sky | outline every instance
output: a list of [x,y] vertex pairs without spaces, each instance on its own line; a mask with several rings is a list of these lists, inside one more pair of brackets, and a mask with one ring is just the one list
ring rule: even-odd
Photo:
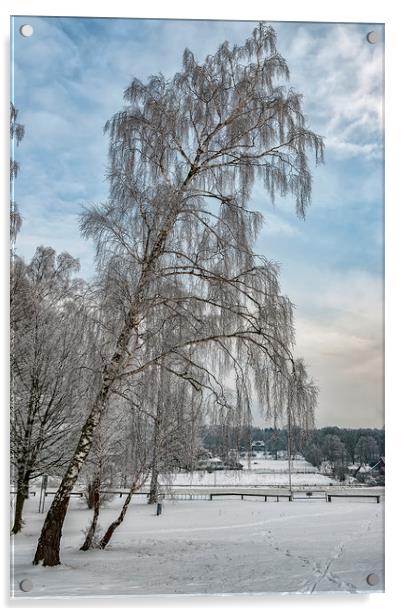
[[[316,167],[311,159],[313,179],[312,203],[304,220],[298,220],[291,197],[272,202],[260,184],[255,185],[251,207],[263,213],[265,222],[255,250],[280,264],[282,291],[294,302],[297,339],[296,355],[302,356],[320,390],[316,426],[377,427],[384,426],[383,389],[383,253],[384,229],[383,136],[383,80],[384,28],[379,24],[274,23],[278,48],[290,67],[290,86],[304,95],[303,106],[309,127],[325,138],[325,165]],[[83,205],[107,199],[107,138],[103,133],[103,125],[123,105],[122,94],[134,76],[144,80],[160,71],[169,77],[180,69],[183,50],[188,46],[200,61],[223,42],[242,43],[252,30],[254,22],[16,17],[12,21],[12,98],[27,132],[15,155],[21,169],[15,184],[15,197],[23,217],[23,226],[17,241],[17,252],[29,260],[38,245],[49,245],[80,258],[82,276],[88,279],[94,274],[93,245],[80,237],[77,217]],[[26,22],[34,27],[33,37],[23,38],[18,28]],[[371,46],[365,36],[372,29],[378,33],[378,42]]]

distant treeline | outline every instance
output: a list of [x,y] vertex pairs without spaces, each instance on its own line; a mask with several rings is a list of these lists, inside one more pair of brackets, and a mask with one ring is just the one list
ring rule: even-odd
[[[380,456],[384,456],[385,440],[385,429],[360,428],[356,429],[333,427],[325,427],[319,429],[315,429],[306,434],[300,430],[295,428],[291,431],[291,454],[301,453],[311,464],[318,466],[325,460],[337,466],[344,466],[348,464],[375,464]],[[203,447],[224,459],[231,451],[249,451],[255,441],[264,441],[264,447],[260,445],[252,448],[269,452],[277,457],[277,452],[287,450],[288,442],[288,429],[248,427],[239,428],[223,426],[202,426],[201,431],[201,436]]]

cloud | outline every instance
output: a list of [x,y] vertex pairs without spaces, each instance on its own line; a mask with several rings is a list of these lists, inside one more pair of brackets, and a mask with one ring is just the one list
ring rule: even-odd
[[369,29],[368,25],[334,24],[329,25],[311,24],[304,24],[294,28],[282,27],[284,39],[288,46],[283,49],[291,69],[292,79],[296,86],[305,96],[305,105],[314,121],[315,128],[325,136],[328,149],[341,159],[364,156],[379,159],[383,156],[383,120],[382,116],[383,94],[383,45],[384,29],[376,24],[375,29],[379,32],[380,40],[376,45],[370,45],[365,38]]
[[297,336],[297,354],[306,358],[311,374],[320,388],[319,405],[317,415],[318,426],[336,422],[340,425],[381,427],[384,422],[384,398],[383,363],[384,359],[383,302],[383,280],[365,271],[349,271],[340,276],[323,268],[309,271],[292,285],[292,297],[296,304],[295,320]]

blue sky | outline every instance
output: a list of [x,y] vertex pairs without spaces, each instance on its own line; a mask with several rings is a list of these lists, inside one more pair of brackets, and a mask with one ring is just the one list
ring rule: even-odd
[[[311,128],[326,138],[326,165],[313,169],[314,183],[312,202],[305,221],[297,220],[292,199],[278,199],[274,206],[258,184],[253,192],[253,207],[264,213],[265,222],[256,249],[281,265],[282,289],[296,305],[297,350],[304,358],[320,388],[320,401],[317,416],[317,425],[383,426],[382,332],[383,256],[383,139],[382,118],[384,30],[382,26],[365,24],[273,23],[278,35],[278,48],[287,61],[291,72],[290,85],[304,94],[304,110]],[[188,46],[201,60],[224,40],[241,43],[251,32],[253,22],[146,20],[15,17],[13,24],[13,98],[27,133],[16,154],[22,168],[14,189],[24,219],[16,250],[28,260],[38,245],[45,244],[79,257],[84,278],[93,275],[93,247],[79,236],[77,216],[82,204],[106,199],[107,140],[102,131],[105,123],[122,105],[122,93],[134,76],[144,79],[158,71],[170,76],[179,69],[183,50]],[[17,31],[23,23],[31,23],[35,31],[31,38],[22,38]],[[371,46],[365,39],[370,29],[379,32],[379,43]]]

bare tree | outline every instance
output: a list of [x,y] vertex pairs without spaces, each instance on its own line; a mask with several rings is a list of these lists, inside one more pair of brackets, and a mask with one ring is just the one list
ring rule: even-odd
[[111,495],[107,493],[112,486],[111,470],[123,447],[124,435],[126,424],[122,415],[121,405],[114,404],[113,408],[114,412],[109,412],[103,416],[97,428],[91,453],[86,462],[87,488],[86,496],[89,508],[93,510],[93,515],[91,523],[87,531],[84,542],[80,549],[85,551],[95,547],[97,526],[102,504],[110,500]]
[[362,435],[359,439],[356,445],[355,450],[355,454],[359,461],[360,465],[376,461],[379,455],[379,450],[377,442],[373,436],[364,436]]
[[110,524],[100,541],[97,547],[104,549],[109,543],[115,531],[123,522],[133,496],[146,482],[149,474],[150,466],[150,458],[149,454],[150,450],[148,417],[142,413],[133,413],[131,417],[131,428],[130,435],[131,439],[130,476],[130,487],[118,517]]
[[[261,178],[272,200],[276,192],[295,195],[297,214],[304,217],[311,193],[311,175],[308,167],[307,148],[313,148],[317,163],[322,159],[322,139],[306,127],[301,108],[301,96],[283,86],[281,80],[289,78],[287,64],[277,51],[274,30],[261,22],[243,46],[223,44],[200,65],[189,50],[184,51],[182,70],[169,80],[158,74],[145,84],[135,79],[125,93],[127,106],[106,125],[110,138],[110,201],[87,209],[82,218],[83,234],[96,240],[99,271],[117,298],[119,309],[109,333],[114,348],[103,368],[99,390],[84,425],[77,447],[45,520],[33,563],[58,565],[61,533],[72,489],[93,442],[94,432],[114,390],[127,378],[140,373],[167,356],[179,359],[183,350],[191,349],[195,362],[212,372],[234,370],[239,404],[245,411],[250,405],[249,393],[251,378],[257,394],[270,411],[287,407],[289,376],[296,367],[292,354],[294,340],[291,303],[280,294],[277,265],[254,255],[252,247],[262,216],[247,209],[255,179]],[[157,331],[148,327],[155,313],[163,310],[166,317]],[[171,347],[169,335],[173,327],[180,327],[180,342],[175,335]]]
[[[169,363],[163,362],[159,368],[160,380],[157,387],[157,399],[154,409],[150,410],[149,415],[153,420],[152,453],[150,475],[149,504],[158,502],[159,490],[159,479],[161,474],[165,478],[172,475],[181,467],[192,468],[195,449],[196,427],[199,423],[202,412],[207,407],[202,394],[202,389],[206,387],[206,383],[198,378],[199,385],[193,391],[188,379],[178,377],[170,371]],[[188,364],[186,377],[190,375]],[[155,386],[158,381],[152,380]],[[194,370],[191,377],[195,378]],[[202,409],[202,402],[206,406]]]
[[71,278],[78,268],[78,263],[66,253],[57,256],[52,248],[38,248],[30,264],[26,265],[16,257],[13,270],[11,304],[11,457],[15,474],[17,491],[13,534],[21,530],[23,505],[28,492],[29,480],[43,473],[61,471],[71,455],[73,438],[77,436],[76,428],[81,420],[82,403],[85,399],[86,379],[79,367],[85,362],[85,346],[82,342],[88,334],[88,325],[79,296],[82,291],[81,281]]
[[[185,378],[170,370],[168,363],[164,362],[162,366],[152,366],[147,372],[147,379],[137,383],[131,383],[131,387],[119,392],[117,397],[122,398],[128,405],[126,415],[130,420],[126,432],[129,447],[124,461],[129,464],[125,471],[129,479],[129,490],[119,514],[115,521],[109,526],[102,539],[95,543],[93,541],[98,515],[94,515],[93,522],[82,550],[88,546],[103,549],[108,545],[114,532],[123,522],[133,495],[150,479],[149,503],[158,502],[160,496],[159,489],[159,475],[169,476],[184,464],[192,463],[191,453],[196,449],[191,439],[195,440],[195,433],[194,425],[200,417],[201,410],[208,407],[206,397],[212,395],[215,401],[218,395],[208,384],[204,374],[196,374],[195,366],[191,365],[191,374],[188,365]],[[90,532],[92,541],[87,540]]]
[[333,466],[344,465],[346,457],[346,451],[345,447],[340,438],[337,435],[329,434],[325,438],[323,444],[323,452],[327,459]]
[[308,444],[304,451],[305,456],[305,460],[313,465],[319,468],[323,460],[323,453],[321,449],[318,444],[311,442],[313,443]]

